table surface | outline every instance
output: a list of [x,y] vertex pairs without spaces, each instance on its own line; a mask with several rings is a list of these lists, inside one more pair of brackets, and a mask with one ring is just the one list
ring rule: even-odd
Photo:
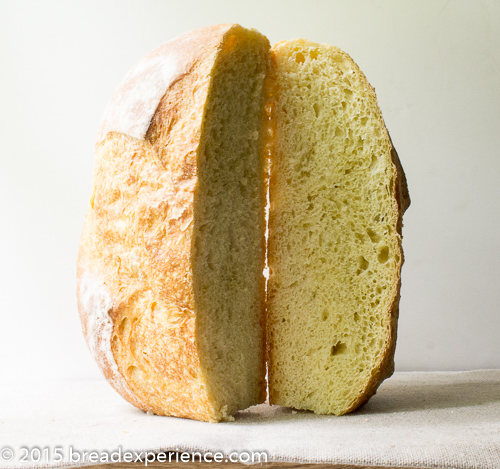
[[[235,421],[213,424],[182,419],[148,415],[131,406],[115,393],[105,381],[72,381],[4,386],[0,387],[0,457],[2,448],[11,449],[13,460],[0,460],[0,468],[81,467],[90,461],[69,459],[70,450],[79,455],[86,451],[108,453],[115,450],[158,453],[163,451],[180,452],[198,451],[203,453],[219,451],[223,454],[265,451],[269,462],[264,467],[296,468],[309,463],[326,464],[330,467],[408,467],[417,468],[500,469],[500,370],[481,370],[466,372],[421,373],[397,373],[383,383],[374,397],[359,411],[340,417],[316,414],[263,404],[237,413]],[[48,449],[50,454],[45,461],[19,460],[26,447],[30,452],[35,448]],[[137,466],[133,464],[120,463],[97,466],[116,469]],[[59,463],[54,459],[53,453],[57,446],[64,457]],[[148,467],[177,467],[176,463],[168,464],[149,463]],[[204,466],[204,463],[181,463],[183,468]],[[242,465],[209,463],[210,467],[229,467]],[[95,464],[107,462],[99,459]]]
[[[256,466],[250,466],[240,463],[153,463],[147,467],[153,469],[241,469],[248,469],[254,467],[261,469],[401,469],[401,467],[391,466],[361,466],[329,464],[311,464],[289,463],[267,463]],[[136,463],[115,463],[95,466],[92,466],[92,469],[118,469],[145,468],[144,464]],[[445,468],[435,468],[438,469],[447,469]],[[411,468],[414,469],[421,469],[419,468]]]

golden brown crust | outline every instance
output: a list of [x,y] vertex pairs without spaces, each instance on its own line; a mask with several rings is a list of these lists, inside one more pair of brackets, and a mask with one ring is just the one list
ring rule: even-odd
[[144,58],[127,76],[115,93],[104,115],[97,137],[94,188],[82,235],[78,260],[78,303],[83,329],[90,348],[103,373],[117,391],[134,406],[162,415],[170,415],[208,421],[217,421],[224,417],[224,411],[212,408],[195,341],[196,321],[191,266],[194,192],[197,184],[197,159],[204,108],[210,86],[212,68],[228,34],[242,27],[235,25],[218,25],[190,32],[161,46]]
[[[109,132],[118,132],[144,141],[160,103],[166,91],[172,87],[177,81],[190,74],[205,61],[220,49],[224,35],[231,29],[239,27],[233,24],[220,24],[193,30],[161,45],[149,53],[136,64],[126,75],[113,94],[106,108],[100,123],[97,135],[96,143],[100,143]],[[195,94],[198,90],[194,88],[190,91]]]
[[[82,238],[79,261],[80,273],[102,279],[100,288],[111,298],[112,306],[107,313],[113,322],[112,333],[104,349],[98,349],[96,359],[107,376],[110,372],[110,359],[104,362],[103,357],[109,345],[116,363],[115,367],[125,384],[116,377],[112,384],[129,401],[131,395],[122,393],[125,385],[142,404],[138,407],[160,414],[167,414],[208,420],[213,412],[208,403],[199,371],[199,361],[194,344],[195,324],[194,305],[190,285],[190,225],[192,221],[192,200],[195,180],[191,179],[181,187],[173,184],[169,173],[163,169],[150,145],[123,135],[115,135],[103,142],[97,152],[93,206],[88,213]],[[163,379],[149,378],[160,396],[142,387],[142,370],[157,370]],[[84,328],[99,321],[105,314],[82,307],[81,312]],[[164,402],[160,395],[173,397],[172,402]],[[101,329],[94,330],[86,338],[97,335]]]

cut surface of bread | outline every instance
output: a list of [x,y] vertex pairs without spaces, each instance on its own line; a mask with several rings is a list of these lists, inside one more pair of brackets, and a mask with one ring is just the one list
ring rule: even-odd
[[373,90],[360,70],[348,55],[335,47],[302,40],[279,42],[271,51],[271,71],[268,83],[272,136],[269,142],[271,159],[270,190],[268,304],[267,308],[269,389],[271,403],[322,413],[344,414],[360,406],[374,393],[381,381],[392,374],[399,300],[400,274],[403,258],[401,243],[402,214],[410,203],[404,174],[389,137]]
[[92,197],[82,234],[78,262],[78,302],[84,333],[93,355],[108,380],[125,399],[145,411],[214,422],[229,418],[234,412],[265,400],[264,313],[265,204],[266,192],[263,151],[264,79],[268,68],[269,44],[264,36],[236,25],[219,25],[190,32],[153,51],[130,72],[113,97],[103,119],[98,138]]
[[263,154],[264,84],[268,63],[268,51],[261,35],[249,32],[249,38],[240,44],[230,41],[224,46],[227,50],[218,61],[207,107],[198,166],[199,170],[199,184],[194,203],[195,217],[194,221],[193,280],[195,300],[198,309],[197,330],[201,364],[209,377],[209,386],[220,405],[228,403],[228,412],[248,407],[265,399],[265,340],[263,311],[265,299],[265,286],[263,274],[265,259],[265,209],[267,189]]

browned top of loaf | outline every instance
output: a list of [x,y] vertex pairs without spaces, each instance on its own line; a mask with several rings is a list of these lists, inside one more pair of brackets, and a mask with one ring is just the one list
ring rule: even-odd
[[233,24],[220,24],[193,30],[161,45],[149,53],[136,64],[126,75],[113,94],[106,108],[97,132],[96,143],[100,143],[109,132],[118,132],[141,140],[145,138],[153,117],[161,100],[168,89],[190,72],[213,53],[215,49],[219,48],[223,35],[233,28],[238,26]]
[[[203,114],[214,61],[223,46],[225,36],[238,25],[217,25],[190,32],[159,47],[142,59],[127,75],[114,94],[105,111],[97,136],[93,194],[83,230],[78,261],[78,302],[84,333],[93,355],[108,380],[123,397],[138,407],[160,414],[173,415],[201,420],[216,420],[218,416],[210,404],[195,344],[195,315],[190,263],[191,255],[194,189],[197,183],[197,158]],[[136,364],[155,371],[146,387]],[[147,363],[138,351],[147,350]],[[137,316],[137,322],[122,320]],[[146,312],[136,316],[135,311]]]

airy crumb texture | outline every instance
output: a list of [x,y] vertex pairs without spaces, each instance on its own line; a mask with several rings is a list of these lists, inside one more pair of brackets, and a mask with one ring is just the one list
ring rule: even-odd
[[[268,64],[269,43],[264,36],[236,25],[219,25],[188,33],[154,52],[151,60],[187,61],[170,82],[155,112],[144,140],[117,131],[109,132],[97,146],[93,193],[82,236],[78,263],[79,289],[79,306],[84,332],[96,359],[109,381],[122,396],[141,409],[154,413],[214,422],[230,418],[233,412],[261,402],[265,398],[263,343],[265,188],[262,157],[264,100],[263,83]],[[121,92],[131,93],[144,86],[138,78]],[[132,110],[144,119],[144,109],[139,106]]]
[[199,170],[198,188],[195,199],[194,237],[194,290],[197,309],[197,339],[201,366],[206,376],[208,393],[216,409],[224,408],[224,415],[231,415],[235,410],[248,407],[265,399],[265,338],[263,314],[264,310],[265,280],[263,273],[265,258],[265,216],[266,192],[263,150],[264,95],[263,88],[269,60],[269,45],[260,34],[245,29],[245,41],[228,40],[216,65],[217,72],[213,78],[205,119],[198,166]]
[[272,71],[269,81],[270,107],[272,116],[269,248],[268,322],[270,398],[272,403],[323,413],[343,414],[355,409],[369,398],[383,379],[392,374],[398,310],[401,265],[403,261],[401,245],[401,217],[409,202],[405,180],[378,107],[374,91],[352,59],[339,49],[302,40],[278,43],[272,50]]

